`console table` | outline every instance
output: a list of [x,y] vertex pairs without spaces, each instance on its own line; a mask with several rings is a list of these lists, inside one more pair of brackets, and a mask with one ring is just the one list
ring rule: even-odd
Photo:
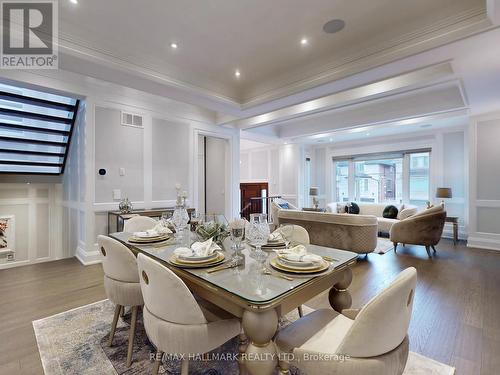
[[[108,211],[108,234],[113,233],[119,232],[123,231],[123,226],[125,221],[135,216],[146,216],[151,217],[157,219],[161,218],[162,214],[166,212],[172,212],[176,209],[173,207],[168,207],[164,208],[158,208],[146,210],[133,210],[128,213],[122,213],[119,211]],[[188,213],[190,217],[195,210],[194,208],[187,208]]]

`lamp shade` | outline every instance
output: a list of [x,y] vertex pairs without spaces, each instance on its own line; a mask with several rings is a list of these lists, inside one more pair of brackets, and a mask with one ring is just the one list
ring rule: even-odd
[[450,188],[444,188],[440,187],[442,188],[437,188],[436,193],[436,197],[439,198],[452,198],[452,189]]
[[317,187],[310,187],[309,194],[311,196],[318,196],[319,194],[319,188]]

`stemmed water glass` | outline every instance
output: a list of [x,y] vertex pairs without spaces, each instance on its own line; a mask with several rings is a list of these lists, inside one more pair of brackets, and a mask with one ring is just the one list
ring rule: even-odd
[[229,227],[231,239],[233,243],[232,249],[234,250],[234,254],[233,259],[234,261],[238,261],[242,259],[242,255],[240,253],[241,247],[241,243],[245,234],[245,220],[241,219],[235,219],[229,223]]
[[184,229],[187,225],[189,221],[189,215],[187,211],[184,207],[180,206],[182,207],[176,207],[172,216],[172,224],[174,225],[176,233],[176,238],[178,242],[182,242],[183,236],[183,231]]
[[250,214],[250,224],[248,236],[252,244],[256,249],[253,257],[258,261],[262,263],[266,260],[267,257],[265,252],[261,249],[263,245],[267,244],[270,232],[266,214]]

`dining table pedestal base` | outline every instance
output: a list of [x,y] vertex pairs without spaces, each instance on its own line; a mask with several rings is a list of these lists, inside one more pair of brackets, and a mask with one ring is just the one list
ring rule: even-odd
[[256,311],[245,310],[243,314],[243,327],[245,334],[248,339],[248,343],[244,355],[244,364],[249,375],[271,375],[276,369],[278,361],[278,355],[275,344],[272,340],[277,330],[278,324],[278,316],[274,308],[260,312]]
[[343,271],[342,278],[329,290],[329,302],[332,308],[336,311],[340,313],[345,309],[349,309],[352,305],[352,298],[350,293],[348,290],[353,278],[351,269],[348,268]]

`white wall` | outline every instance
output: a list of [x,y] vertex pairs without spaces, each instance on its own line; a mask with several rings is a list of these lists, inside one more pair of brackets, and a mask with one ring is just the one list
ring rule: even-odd
[[[436,187],[451,187],[453,192],[453,198],[446,200],[446,209],[449,216],[459,216],[459,238],[467,239],[468,227],[468,211],[467,207],[468,191],[467,185],[468,177],[468,166],[467,161],[468,157],[465,147],[467,140],[466,125],[462,127],[445,128],[433,131],[352,142],[347,142],[317,146],[311,151],[315,182],[320,188],[320,202],[331,202],[335,200],[334,172],[332,158],[337,157],[418,149],[432,148],[430,186],[431,202],[439,203],[439,199],[435,198]],[[452,237],[452,228],[450,224],[446,224],[443,236]]]
[[253,149],[241,150],[240,155],[241,183],[256,182],[269,182],[269,195],[279,195],[286,199],[295,205],[302,206],[303,198],[303,160],[305,160],[305,152],[302,146],[289,144],[291,145],[273,145]]
[[211,137],[205,137],[206,143],[206,152],[205,156],[206,160],[206,187],[206,213],[214,213],[216,214],[225,213],[226,199],[226,145],[227,140]]
[[494,113],[487,115],[473,118],[469,130],[470,135],[468,145],[470,169],[471,171],[469,183],[470,197],[469,203],[470,217],[470,234],[468,244],[470,246],[496,250],[500,250],[500,149],[499,145],[500,133],[500,113]]
[[8,245],[14,240],[14,246],[10,246],[15,252],[15,261],[0,265],[0,269],[58,259],[67,256],[67,248],[62,246],[61,230],[63,218],[61,214],[62,184],[50,182],[45,183],[29,182],[6,182],[7,177],[2,176],[0,187],[0,216],[14,216],[14,239],[8,238]]
[[[225,195],[226,203],[226,216],[231,217],[239,213],[239,131],[213,125],[216,117],[214,112],[191,105],[75,74],[60,70],[56,71],[2,71],[2,79],[15,84],[13,80],[69,93],[85,99],[85,112],[80,118],[84,120],[72,143],[67,167],[60,190],[60,217],[54,228],[60,228],[53,236],[65,245],[52,259],[62,256],[76,256],[83,264],[91,264],[100,261],[100,253],[97,248],[96,235],[107,233],[107,210],[117,210],[118,202],[112,198],[112,189],[122,189],[122,196],[129,195],[136,208],[149,208],[171,206],[175,203],[175,184],[179,181],[188,192],[191,206],[196,208],[198,203],[198,136],[203,135],[223,138],[227,143],[227,175]],[[120,110],[143,115],[144,129],[131,128],[120,125]],[[26,237],[30,228],[16,223],[16,228],[22,228],[20,235]],[[103,167],[109,172],[102,179],[96,171]],[[25,196],[22,204],[33,205],[40,200],[31,201]],[[24,253],[31,246],[20,241]],[[125,176],[119,176],[119,168],[125,168]],[[10,192],[0,197],[11,201]],[[50,190],[48,201],[57,195]],[[26,218],[26,210],[19,212],[20,217]],[[50,247],[55,252],[59,251],[55,245]],[[7,211],[15,209],[9,206]]]

